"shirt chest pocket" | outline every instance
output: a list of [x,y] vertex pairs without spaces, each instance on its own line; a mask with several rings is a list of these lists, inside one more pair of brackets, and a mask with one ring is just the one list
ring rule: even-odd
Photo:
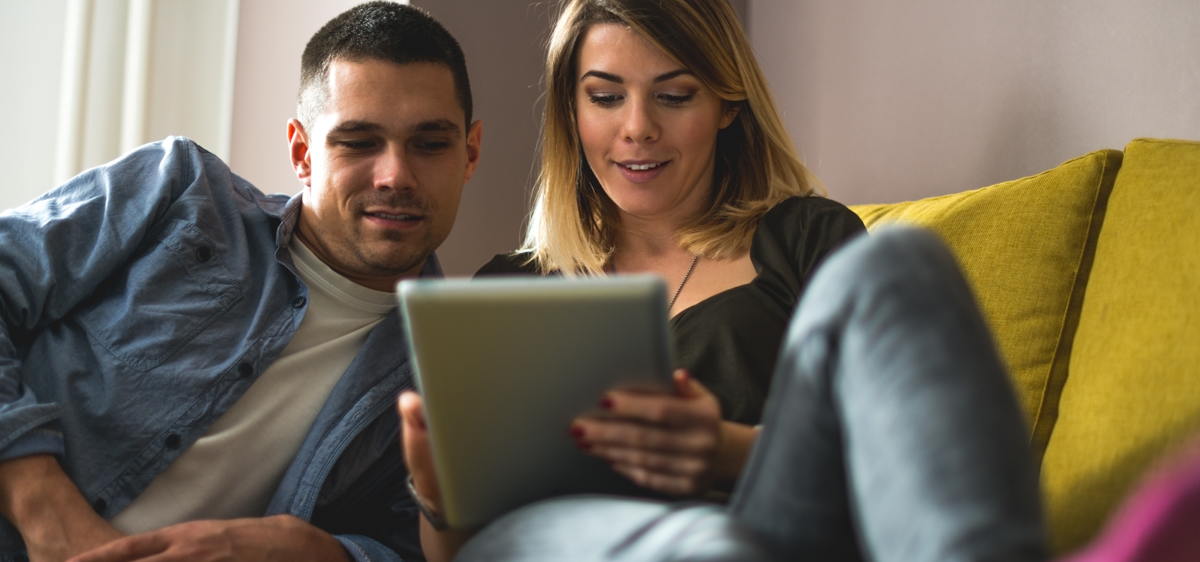
[[131,368],[145,372],[161,364],[213,323],[244,297],[243,293],[224,264],[213,242],[195,225],[181,221],[171,221],[160,232],[156,242],[113,274],[80,309],[76,318],[92,339]]

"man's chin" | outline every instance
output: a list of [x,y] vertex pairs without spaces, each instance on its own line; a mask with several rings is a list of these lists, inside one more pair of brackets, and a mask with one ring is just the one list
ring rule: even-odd
[[364,256],[364,262],[380,276],[392,277],[413,276],[419,274],[428,257],[434,252],[430,248],[427,252],[422,249],[390,253],[386,255],[374,256]]

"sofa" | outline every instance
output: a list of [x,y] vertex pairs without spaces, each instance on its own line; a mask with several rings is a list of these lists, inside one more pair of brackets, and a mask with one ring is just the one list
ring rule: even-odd
[[1031,447],[1039,464],[1052,547],[1058,555],[1078,549],[1101,530],[1108,516],[1151,466],[1200,432],[1200,142],[1138,138],[1121,150],[1098,150],[1040,174],[971,191],[910,202],[852,207],[871,229],[896,221],[922,225],[939,233],[956,254],[991,326],[1029,424]]

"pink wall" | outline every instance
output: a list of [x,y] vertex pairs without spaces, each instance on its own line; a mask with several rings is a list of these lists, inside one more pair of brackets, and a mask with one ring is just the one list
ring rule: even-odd
[[266,193],[296,193],[301,188],[290,167],[287,149],[286,122],[295,115],[301,53],[309,38],[328,20],[359,2],[355,0],[241,0],[240,7],[230,164],[233,170],[249,180]]
[[799,150],[836,199],[849,203],[890,202],[956,192],[1037,173],[1100,147],[1121,149],[1131,139],[1144,136],[1200,139],[1200,2],[1160,0],[1130,2],[1123,0],[1016,0],[973,2],[954,0],[807,0],[800,2],[750,0],[749,21],[752,42]]

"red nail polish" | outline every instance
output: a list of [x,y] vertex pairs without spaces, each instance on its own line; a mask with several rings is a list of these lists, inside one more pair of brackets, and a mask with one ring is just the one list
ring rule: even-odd
[[608,410],[612,410],[614,405],[613,401],[610,397],[606,396],[601,398],[599,404],[602,409]]
[[576,438],[580,438],[584,435],[584,431],[581,426],[572,425],[570,428],[569,433],[572,437]]

